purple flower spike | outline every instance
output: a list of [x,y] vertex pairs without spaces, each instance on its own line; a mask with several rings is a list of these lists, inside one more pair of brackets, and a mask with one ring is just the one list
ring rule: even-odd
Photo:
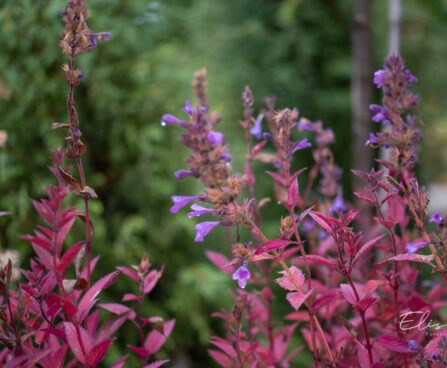
[[443,220],[442,216],[440,215],[440,211],[435,212],[431,217],[430,216],[429,222],[441,223]]
[[262,138],[262,124],[263,114],[260,114],[257,118],[253,126],[250,130],[250,134],[251,134],[257,138],[258,140]]
[[179,211],[178,210],[184,207],[190,203],[192,201],[200,199],[198,198],[200,197],[186,196],[177,196],[173,195],[175,196],[171,196],[171,200],[172,200],[174,204],[172,208],[170,210],[171,213],[175,213]]
[[195,204],[194,203],[191,207],[191,209],[194,211],[187,214],[188,218],[192,218],[198,216],[209,213],[213,213],[214,210]]
[[415,340],[411,340],[409,341],[408,342],[408,348],[412,350],[421,350],[423,349],[421,345],[419,345]]
[[301,121],[299,121],[298,124],[298,129],[301,130],[313,131],[315,130],[313,126],[311,124]]
[[171,114],[164,114],[162,118],[161,125],[164,126],[180,123],[183,122],[175,116]]
[[238,282],[239,287],[243,289],[245,288],[248,280],[250,279],[251,275],[250,271],[248,270],[247,265],[245,262],[241,267],[240,267],[232,274],[232,278],[233,280],[237,280]]
[[308,147],[310,147],[313,145],[309,142],[308,142],[307,138],[304,138],[295,145],[292,152],[294,152],[298,150],[304,149]]
[[411,74],[411,73],[409,69],[406,69],[405,72],[407,76],[407,79],[410,84],[414,82],[418,82],[418,78]]
[[431,243],[430,241],[426,242],[422,242],[413,244],[409,243],[406,244],[407,253],[409,254],[413,254],[417,252],[419,249]]
[[209,142],[219,145],[222,145],[224,142],[225,138],[224,134],[220,132],[211,131],[207,133],[206,138]]
[[274,140],[273,136],[269,133],[265,132],[264,134],[263,132],[263,138],[266,140],[272,141]]
[[365,143],[365,146],[369,146],[371,144],[378,144],[378,140],[377,136],[373,133],[370,133],[369,138]]
[[192,174],[193,173],[189,170],[179,170],[174,173],[174,174],[177,179],[177,180],[181,180],[188,176],[191,176]]
[[205,236],[209,234],[214,227],[220,224],[220,222],[216,221],[206,221],[208,222],[203,222],[199,223],[195,226],[196,234],[196,236],[194,240],[197,242],[203,242]]
[[376,84],[377,88],[383,88],[384,86],[383,78],[385,77],[387,72],[384,70],[379,70],[374,73],[373,83]]

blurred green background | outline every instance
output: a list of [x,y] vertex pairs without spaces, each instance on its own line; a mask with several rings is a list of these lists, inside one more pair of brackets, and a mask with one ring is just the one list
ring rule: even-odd
[[[179,114],[186,98],[192,99],[190,81],[195,70],[207,67],[211,107],[224,115],[219,128],[228,135],[236,169],[240,171],[245,150],[243,133],[238,121],[242,116],[241,92],[246,84],[250,85],[256,98],[256,108],[260,108],[263,96],[276,95],[278,107],[297,106],[303,115],[313,120],[321,120],[335,131],[338,139],[334,149],[337,163],[345,169],[344,192],[349,193],[351,160],[350,105],[351,45],[353,1],[299,0],[170,0],[158,1],[136,0],[98,0],[89,2],[91,30],[112,32],[112,38],[94,53],[82,55],[77,62],[86,75],[75,95],[84,141],[88,147],[84,160],[88,185],[94,187],[101,200],[91,202],[96,233],[93,244],[94,253],[102,256],[94,277],[110,272],[116,265],[136,264],[146,251],[155,267],[166,266],[164,275],[146,303],[144,313],[177,319],[176,330],[156,358],[170,358],[172,367],[208,367],[214,364],[206,352],[210,336],[221,333],[223,326],[209,315],[223,307],[231,308],[232,297],[225,291],[234,285],[228,276],[215,269],[204,255],[204,249],[225,250],[220,230],[215,230],[202,245],[194,243],[193,221],[186,218],[186,210],[174,215],[169,212],[171,194],[192,195],[201,190],[192,179],[176,182],[173,172],[186,166],[181,162],[188,152],[178,144],[178,127],[161,128],[160,119],[163,113]],[[0,244],[2,248],[17,249],[23,256],[23,268],[29,265],[30,247],[17,236],[29,232],[40,222],[28,199],[43,197],[43,187],[55,181],[47,168],[50,150],[61,144],[65,132],[50,130],[51,123],[66,121],[66,86],[60,67],[66,60],[58,45],[63,26],[59,12],[65,7],[65,0],[1,0],[0,5],[0,128],[8,133],[8,143],[0,151],[0,209],[12,212],[11,216],[0,218]],[[407,66],[421,80],[415,87],[421,98],[420,112],[425,120],[421,173],[424,184],[444,179],[440,173],[446,171],[447,110],[446,106],[447,68],[447,0],[420,1],[408,0],[403,3],[402,53]],[[374,69],[380,68],[387,53],[387,1],[374,1],[373,6]],[[107,366],[127,351],[125,344],[137,344],[134,327],[126,325],[103,365]],[[130,290],[124,276],[101,300],[112,300]],[[272,202],[266,223],[267,233],[275,233],[279,211]],[[258,197],[271,195],[270,181],[259,179]],[[78,223],[71,240],[82,239],[85,229]],[[275,311],[290,311],[280,300],[275,300]],[[263,179],[264,166],[258,165],[255,172]],[[138,366],[138,359],[131,357],[127,366]],[[310,160],[310,152],[303,154],[303,164]],[[374,102],[381,101],[377,90]]]

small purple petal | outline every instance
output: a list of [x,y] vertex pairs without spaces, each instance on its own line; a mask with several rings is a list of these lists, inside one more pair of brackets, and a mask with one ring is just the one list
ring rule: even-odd
[[266,132],[264,133],[263,134],[263,138],[267,140],[272,141],[274,140],[273,136],[270,133]]
[[183,121],[171,114],[164,114],[162,118],[161,125],[164,126],[180,123]]
[[308,218],[304,221],[303,227],[302,229],[303,233],[305,233],[309,232],[313,230],[315,226],[315,222],[312,219]]
[[194,203],[191,207],[191,209],[194,211],[187,214],[188,218],[192,218],[198,216],[209,213],[213,213],[214,211],[215,210],[211,209],[195,204]]
[[189,100],[186,100],[185,103],[185,107],[181,110],[190,116],[192,116],[193,112],[193,109]]
[[413,254],[417,252],[419,249],[431,243],[430,241],[426,242],[422,242],[413,244],[409,243],[406,244],[407,253],[409,254]]
[[241,267],[240,267],[232,274],[232,278],[233,280],[237,280],[238,282],[239,287],[243,289],[245,288],[248,280],[250,279],[251,275],[250,271],[248,270],[247,265],[245,262]]
[[298,121],[298,129],[302,130],[313,131],[314,131],[314,127],[310,124],[308,124],[304,122],[300,121],[299,123]]
[[171,200],[173,201],[174,205],[170,210],[171,213],[175,213],[179,211],[178,210],[184,207],[190,203],[192,201],[200,199],[198,198],[200,197],[188,196],[177,196],[173,195],[175,196],[171,196]]
[[365,143],[365,146],[367,146],[371,144],[378,144],[378,140],[377,136],[373,133],[370,133],[369,138]]
[[298,150],[304,149],[308,147],[310,147],[313,145],[309,142],[308,142],[307,138],[304,138],[296,144],[292,151],[293,152],[297,151]]
[[339,194],[335,197],[332,207],[333,210],[338,210],[342,212],[348,211],[346,206],[345,203],[341,194]]
[[177,180],[181,180],[188,176],[191,176],[192,174],[193,173],[189,170],[179,170],[174,173],[174,174],[177,179]]
[[318,236],[320,240],[322,240],[326,238],[327,238],[328,234],[324,230],[320,230],[318,233]]
[[253,126],[250,130],[250,134],[251,134],[257,138],[258,140],[262,138],[262,124],[263,114],[260,114],[257,118]]
[[440,216],[440,211],[435,212],[431,217],[430,216],[429,222],[441,223],[443,219],[441,215]]
[[407,76],[407,79],[410,84],[414,82],[418,82],[418,78],[411,74],[411,73],[409,69],[406,69],[405,72]]
[[408,342],[408,348],[412,350],[421,350],[423,349],[421,345],[419,345],[415,340],[411,340],[409,341]]
[[219,145],[222,145],[224,142],[225,138],[224,134],[220,132],[211,131],[207,133],[206,138],[209,142]]
[[220,222],[216,221],[206,221],[208,222],[203,222],[199,223],[194,227],[196,231],[196,236],[194,240],[197,242],[203,242],[205,236],[209,234],[214,227],[220,224]]
[[381,88],[384,86],[384,82],[383,79],[386,75],[388,73],[384,70],[379,70],[374,73],[373,83],[376,84],[377,88]]
[[225,161],[229,163],[232,161],[232,158],[230,154],[225,154],[222,156],[220,157]]

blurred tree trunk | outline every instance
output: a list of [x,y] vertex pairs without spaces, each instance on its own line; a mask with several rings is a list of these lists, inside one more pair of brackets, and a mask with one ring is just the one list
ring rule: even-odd
[[389,6],[388,13],[389,25],[388,48],[389,53],[395,51],[399,53],[400,51],[401,29],[402,0],[389,0]]
[[353,71],[351,83],[352,89],[352,96],[351,100],[352,106],[353,148],[353,168],[369,172],[372,164],[372,150],[364,146],[365,141],[367,140],[372,129],[370,118],[369,107],[372,97],[372,46],[371,23],[371,0],[355,0],[354,21],[352,39]]

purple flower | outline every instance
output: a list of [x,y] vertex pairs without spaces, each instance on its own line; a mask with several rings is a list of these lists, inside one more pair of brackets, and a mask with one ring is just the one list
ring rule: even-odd
[[192,218],[196,216],[200,216],[207,213],[211,213],[215,211],[214,210],[201,206],[197,204],[193,204],[190,208],[194,211],[187,214],[188,218]]
[[406,69],[405,71],[407,78],[408,83],[418,82],[418,78],[411,74],[411,73],[409,69]]
[[224,142],[225,138],[224,134],[220,132],[211,131],[207,133],[206,138],[209,142],[219,145],[222,145]]
[[379,70],[374,73],[373,83],[376,84],[377,88],[383,88],[384,86],[384,82],[383,80],[387,73],[385,70]]
[[435,212],[431,217],[430,216],[429,222],[441,223],[443,220],[442,216],[440,215],[440,211]]
[[421,242],[413,244],[409,243],[406,244],[407,253],[409,254],[413,254],[415,253],[421,248],[431,243],[430,241],[426,242]]
[[263,138],[266,140],[273,141],[274,139],[272,135],[270,133],[266,132],[264,133],[263,134]]
[[315,226],[315,222],[312,219],[308,218],[304,221],[303,227],[302,229],[303,233],[305,233],[309,232],[313,230]]
[[432,360],[437,361],[437,360],[441,360],[441,357],[439,353],[437,352],[432,355]]
[[415,340],[411,340],[409,341],[408,342],[408,348],[412,350],[421,350],[423,349],[422,346],[420,346]]
[[220,157],[225,161],[229,163],[232,161],[232,158],[230,154],[225,154],[222,156]]
[[193,109],[189,100],[186,100],[185,103],[185,107],[181,110],[190,116],[192,116],[193,112]]
[[164,126],[180,123],[182,122],[180,119],[175,116],[171,114],[164,114],[162,118],[161,125]]
[[378,144],[378,140],[377,136],[373,133],[370,133],[369,138],[365,143],[365,146],[367,146],[371,144]]
[[243,289],[245,288],[248,280],[250,279],[251,275],[250,271],[248,270],[247,265],[245,262],[241,267],[240,267],[232,274],[232,278],[233,280],[237,280],[238,282],[239,287]]
[[216,221],[206,221],[208,222],[203,222],[196,224],[195,228],[196,232],[196,236],[194,240],[197,242],[203,242],[205,236],[209,234],[214,227],[220,224],[220,222]]
[[315,130],[313,126],[309,123],[303,122],[304,121],[299,121],[298,124],[298,129],[302,130],[313,131]]
[[[389,123],[388,119],[387,118],[387,112],[385,108],[378,105],[370,105],[370,111],[373,115],[371,119],[373,121],[378,123],[379,122],[384,121],[384,124],[387,125],[389,125]],[[388,122],[388,124],[386,123],[385,122],[386,121],[388,121]]]
[[177,196],[173,195],[175,196],[171,196],[171,200],[172,200],[174,204],[172,208],[170,210],[171,213],[175,213],[179,211],[178,210],[184,207],[190,203],[192,201],[200,199],[198,198],[200,197],[188,196]]
[[339,194],[335,197],[333,204],[331,208],[333,210],[338,210],[342,212],[348,211],[347,210],[347,208],[343,199],[343,195]]
[[193,173],[189,170],[179,170],[174,173],[174,174],[177,179],[177,180],[181,180],[188,176],[191,176],[192,174]]
[[321,230],[318,232],[318,236],[320,240],[324,240],[328,236],[327,232],[323,231],[325,230]]
[[296,143],[295,147],[293,148],[292,152],[294,152],[298,150],[304,149],[312,146],[312,144],[308,142],[307,138],[305,138],[300,141]]
[[263,116],[262,112],[257,118],[253,126],[250,130],[250,134],[251,134],[257,138],[258,140],[262,138],[262,125],[261,125],[263,117]]

